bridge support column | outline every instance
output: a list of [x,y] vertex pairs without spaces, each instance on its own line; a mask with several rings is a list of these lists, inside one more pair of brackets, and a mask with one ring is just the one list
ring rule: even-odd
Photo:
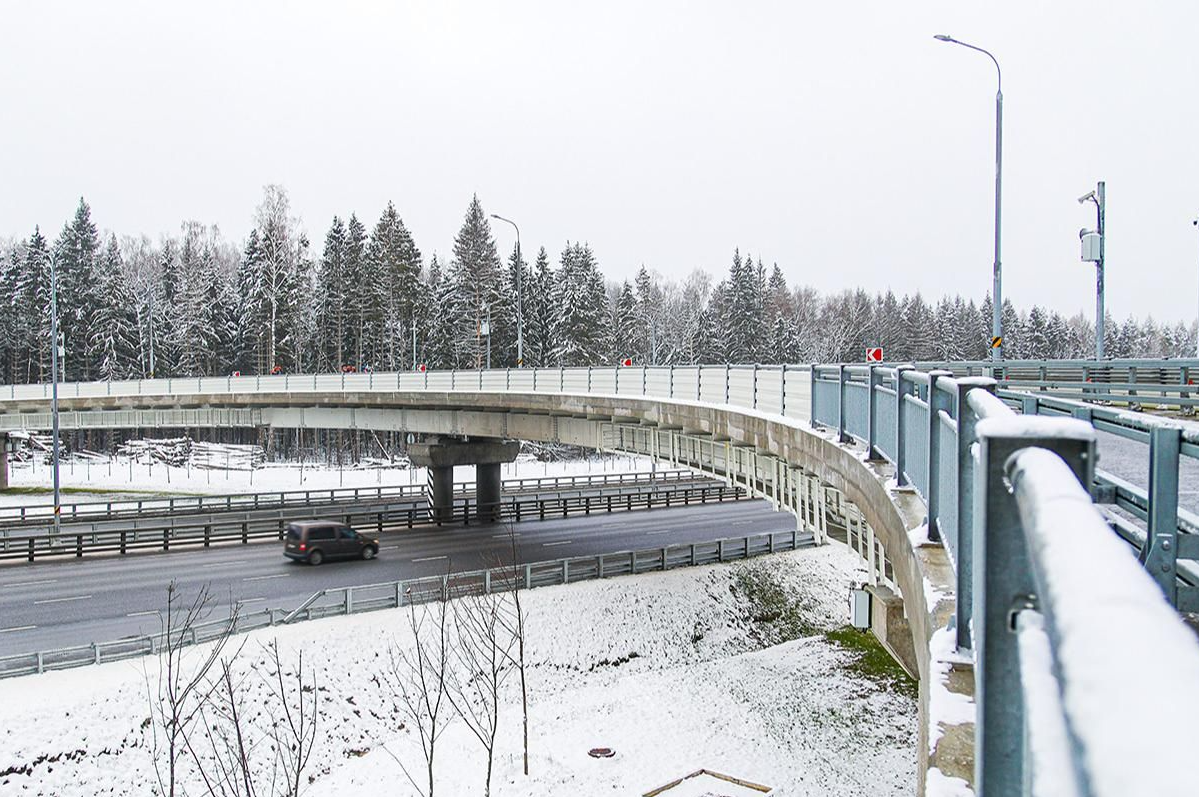
[[429,474],[428,482],[431,490],[431,508],[434,520],[438,522],[448,522],[453,519],[454,509],[453,480],[453,466],[429,466],[428,470]]
[[501,463],[497,462],[476,463],[476,497],[477,517],[484,522],[495,522],[500,519],[501,499]]
[[0,489],[6,489],[8,486],[8,465],[10,440],[7,434],[0,434]]
[[434,517],[444,522],[453,517],[452,476],[454,465],[474,465],[476,469],[476,517],[483,522],[493,522],[499,518],[501,495],[500,464],[515,461],[520,448],[519,442],[490,438],[431,437],[420,443],[409,446],[409,455],[413,464],[430,468],[430,483],[432,487]]

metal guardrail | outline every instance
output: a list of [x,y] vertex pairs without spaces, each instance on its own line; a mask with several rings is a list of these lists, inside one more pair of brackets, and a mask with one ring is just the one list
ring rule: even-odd
[[[1038,393],[996,390],[992,379],[974,377],[956,379],[941,371],[923,372],[908,366],[816,366],[813,396],[813,419],[868,445],[873,453],[895,463],[899,485],[911,483],[928,504],[932,539],[943,537],[950,552],[966,571],[958,573],[969,577],[970,559],[969,539],[958,544],[964,530],[968,536],[972,505],[969,452],[977,416],[967,411],[966,393],[982,387],[1025,415],[1078,418],[1098,430],[1146,444],[1149,486],[1144,489],[1096,469],[1091,486],[1097,499],[1117,506],[1149,524],[1145,531],[1113,514],[1111,524],[1132,544],[1171,604],[1182,611],[1199,612],[1199,517],[1178,507],[1180,457],[1199,459],[1199,431],[1189,430],[1170,420]],[[930,391],[937,413],[929,414]]]
[[[1193,441],[1168,422],[1038,395],[1004,393],[1027,413],[1020,416],[995,394],[995,380],[911,368],[837,365],[813,367],[813,423],[836,429],[841,440],[860,439],[872,457],[892,461],[899,485],[910,484],[927,503],[930,538],[943,541],[957,572],[955,631],[957,647],[974,655],[976,700],[975,790],[980,794],[1190,794],[1195,788],[1183,756],[1165,760],[1153,746],[1171,715],[1199,711],[1199,653],[1164,596],[1190,606],[1194,586],[1178,582],[1173,554],[1192,551],[1194,535],[1177,524],[1177,456],[1194,454]],[[1145,510],[1152,528],[1147,559],[1152,575],[1131,555],[1108,552],[1118,539],[1089,495],[1095,476],[1096,428],[1147,441],[1154,451]],[[1126,789],[1095,751],[1117,755],[1108,738],[1113,733],[1158,763],[1154,790]],[[1153,693],[1166,696],[1149,710],[1134,710],[1116,696],[1148,680],[1154,680]],[[1117,761],[1145,760],[1124,749]],[[1098,572],[1092,551],[1103,551]],[[1168,576],[1171,589],[1154,589]]]
[[1199,359],[1177,359],[1049,360],[956,361],[922,361],[911,364],[918,370],[926,372],[936,370],[948,371],[954,376],[987,376],[995,378],[999,387],[1052,393],[1059,396],[1089,401],[1102,401],[1132,405],[1149,404],[1163,406],[1192,408],[1199,405],[1199,386],[1194,384],[1199,378]]
[[[359,502],[369,500],[397,499],[428,500],[427,484],[317,489],[308,489],[175,497],[160,499],[139,499],[128,501],[87,501],[60,505],[62,523],[100,521],[147,515],[199,514]],[[694,480],[696,474],[687,470],[669,470],[511,478],[502,480],[503,493],[621,485],[645,482],[674,482]],[[0,506],[0,524],[11,528],[20,523],[49,521],[53,518],[54,504]],[[467,481],[454,483],[455,495],[472,492],[477,483]]]
[[[498,567],[490,569],[319,591],[293,610],[266,609],[246,614],[235,608],[232,617],[195,624],[181,640],[178,636],[172,641],[195,645],[231,633],[334,615],[363,612],[468,595],[547,586],[737,560],[813,545],[812,536],[792,530],[710,541]],[[162,633],[32,653],[0,657],[0,679],[126,659],[159,652],[167,645]]]
[[[743,489],[721,485],[690,486],[687,482],[671,482],[620,494],[571,496],[563,495],[554,498],[509,496],[494,506],[480,508],[469,500],[446,510],[451,517],[438,517],[438,509],[424,505],[371,512],[356,512],[333,508],[311,513],[315,517],[341,520],[364,531],[373,526],[376,534],[389,529],[447,525],[457,523],[519,521],[642,509],[742,500],[748,494]],[[274,518],[221,522],[184,522],[159,529],[107,530],[46,535],[11,536],[0,539],[0,560],[25,560],[31,562],[49,557],[119,554],[156,550],[167,551],[180,549],[283,539],[287,523],[295,517]]]
[[[519,368],[359,374],[297,374],[262,376],[180,378],[59,384],[59,399],[98,397],[202,395],[235,395],[240,393],[387,392],[470,392],[639,396],[742,406],[790,417],[806,418],[810,372],[808,365],[700,365],[680,366]],[[50,384],[0,386],[0,402],[50,401]],[[50,428],[42,412],[28,412],[12,418],[23,428]]]

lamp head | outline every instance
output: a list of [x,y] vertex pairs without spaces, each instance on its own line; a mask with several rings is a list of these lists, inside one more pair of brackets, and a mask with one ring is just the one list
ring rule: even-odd
[[945,42],[953,42],[955,41],[952,36],[944,34],[938,34],[933,36],[937,40]]

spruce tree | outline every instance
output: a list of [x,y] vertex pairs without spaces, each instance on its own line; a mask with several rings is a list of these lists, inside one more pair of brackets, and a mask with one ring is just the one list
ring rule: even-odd
[[93,314],[89,340],[88,357],[95,367],[95,375],[102,380],[126,379],[134,374],[137,343],[134,315],[134,301],[115,236],[111,236],[102,256],[97,275],[96,293],[98,301]]
[[[502,325],[507,311],[501,306],[503,277],[500,261],[487,217],[476,194],[472,199],[459,232],[455,238],[454,255],[450,270],[450,278],[460,292],[460,300],[452,310],[457,314],[451,318],[455,347],[468,353],[468,367],[485,367],[487,341],[481,334],[483,323],[490,316],[492,335],[496,337],[497,325]],[[493,347],[493,365],[498,365],[496,353]]]
[[418,285],[421,266],[421,255],[393,204],[389,202],[372,233],[367,250],[367,259],[371,275],[368,320],[371,326],[372,343],[370,361],[377,366],[390,370],[397,369],[411,357],[403,354],[410,349],[411,335],[415,325],[416,308],[419,297]]
[[627,358],[631,358],[637,366],[650,364],[640,346],[640,329],[643,325],[638,325],[638,305],[632,286],[626,279],[612,305],[612,317],[610,327],[613,331],[612,340],[612,348],[609,354],[609,362],[620,362]]
[[334,216],[325,240],[324,249],[318,267],[316,299],[317,306],[316,323],[318,350],[315,354],[318,369],[337,372],[348,362],[345,356],[347,308],[346,257],[346,229],[340,217]]
[[90,209],[85,200],[81,198],[73,220],[65,225],[55,245],[56,266],[58,273],[58,303],[59,327],[65,350],[62,377],[65,381],[88,381],[92,376],[89,359],[87,352],[92,314],[97,305],[96,288],[96,262],[99,251],[99,237],[97,229],[91,218]]

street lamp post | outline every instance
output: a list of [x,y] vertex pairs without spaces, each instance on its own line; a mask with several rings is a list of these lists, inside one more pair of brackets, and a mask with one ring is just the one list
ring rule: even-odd
[[516,254],[517,266],[516,283],[517,295],[516,299],[517,309],[517,367],[523,367],[523,321],[522,288],[523,262],[521,257],[520,234],[519,227],[514,221],[495,214],[490,214],[492,218],[508,223],[514,227],[516,234]]
[[56,257],[52,252],[48,254],[50,269],[50,290],[52,365],[52,389],[51,393],[52,425],[52,471],[53,493],[53,526],[56,542],[61,531],[60,522],[61,511],[60,492],[60,457],[59,434],[58,392],[59,340],[57,304],[57,272]]
[[[1080,232],[1083,242],[1083,259],[1096,262],[1096,314],[1095,329],[1096,333],[1095,350],[1095,360],[1102,360],[1104,356],[1105,297],[1105,181],[1099,181],[1096,189],[1078,199],[1079,203],[1093,202],[1097,210],[1097,229],[1093,232],[1085,230]],[[1097,235],[1097,251],[1088,252],[1089,235]]]
[[992,340],[991,352],[993,361],[1002,359],[1002,279],[1001,256],[1001,197],[1002,175],[1002,116],[1003,110],[1002,75],[997,59],[987,50],[958,40],[948,35],[941,34],[933,37],[940,41],[956,44],[984,54],[990,58],[996,67],[998,80],[996,98],[996,149],[994,238]]

